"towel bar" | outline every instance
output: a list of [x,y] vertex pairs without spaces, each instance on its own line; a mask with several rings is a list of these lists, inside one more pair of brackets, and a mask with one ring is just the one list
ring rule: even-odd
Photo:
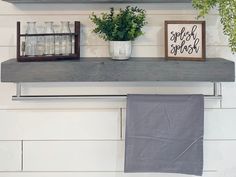
[[[127,95],[22,95],[21,90],[21,83],[16,83],[16,95],[11,97],[13,101],[17,101],[36,100],[42,100],[67,99],[126,99],[127,97]],[[213,95],[205,95],[204,98],[206,99],[221,100],[222,98],[222,94],[221,96],[219,87],[220,83],[214,83],[213,86]]]

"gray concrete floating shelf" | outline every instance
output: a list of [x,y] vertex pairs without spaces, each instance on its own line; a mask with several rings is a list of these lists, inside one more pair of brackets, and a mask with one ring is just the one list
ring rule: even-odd
[[206,59],[206,62],[188,61],[168,61],[163,58],[132,58],[126,61],[115,61],[108,58],[82,58],[79,60],[62,61],[42,62],[18,62],[15,58],[1,63],[1,82],[8,82],[20,83],[25,82],[120,82],[138,82],[147,81],[151,82],[156,81],[183,81],[206,82],[235,82],[235,67],[234,62],[228,60],[217,58]]
[[12,3],[188,3],[192,2],[192,0],[3,0]]

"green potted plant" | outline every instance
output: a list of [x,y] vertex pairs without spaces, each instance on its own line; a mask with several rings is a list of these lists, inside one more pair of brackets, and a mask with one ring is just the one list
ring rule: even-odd
[[138,37],[144,34],[142,30],[142,29],[147,22],[146,21],[146,11],[137,7],[132,7],[128,6],[124,9],[120,9],[117,13],[115,13],[114,8],[111,8],[109,13],[102,13],[101,16],[98,16],[93,13],[90,17],[91,21],[96,25],[96,28],[92,31],[97,34],[103,39],[106,41],[109,41],[109,49],[112,59],[121,60],[125,60],[130,58],[132,51],[132,41],[133,41]]
[[231,49],[231,50],[234,54],[236,51],[236,0],[193,0],[192,3],[193,3],[193,7],[199,10],[199,17],[203,17],[208,14],[211,9],[215,7],[218,7],[220,18],[221,16],[221,22],[223,26],[223,28],[224,34],[228,36],[229,38],[229,45]]

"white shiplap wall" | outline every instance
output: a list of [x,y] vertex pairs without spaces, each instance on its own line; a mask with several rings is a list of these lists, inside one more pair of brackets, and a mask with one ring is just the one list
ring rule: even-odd
[[[124,150],[125,102],[116,100],[90,101],[73,100],[65,101],[37,101],[15,102],[11,101],[11,97],[15,92],[14,84],[0,83],[0,177],[187,177],[187,175],[167,174],[123,174]],[[79,20],[82,24],[82,56],[108,56],[107,43],[101,40],[95,35],[91,33],[93,26],[88,18],[92,11],[99,13],[107,9],[112,5],[86,4],[33,4],[13,5],[0,0],[0,62],[15,56],[15,37],[16,21],[42,21],[52,20],[56,22],[63,20]],[[223,102],[206,100],[205,110],[204,173],[203,177],[236,177],[236,87],[235,83],[223,83],[220,88],[223,95]],[[89,93],[93,94],[106,93],[116,94],[133,93],[197,93],[212,94],[212,84],[208,83],[105,83],[89,83],[85,84],[77,83],[47,83],[43,84],[24,84],[23,93],[28,94],[74,94],[78,93],[83,94]],[[196,13],[189,4],[138,4],[147,10],[149,24],[145,27],[146,35],[138,39],[134,44],[133,56],[147,56],[152,57],[163,56],[163,21],[177,19],[184,20],[195,19]],[[207,57],[224,57],[230,59],[236,59],[227,46],[227,38],[222,35],[222,28],[217,14],[215,10],[206,18],[207,24]],[[118,7],[123,7],[127,5],[114,4]]]

